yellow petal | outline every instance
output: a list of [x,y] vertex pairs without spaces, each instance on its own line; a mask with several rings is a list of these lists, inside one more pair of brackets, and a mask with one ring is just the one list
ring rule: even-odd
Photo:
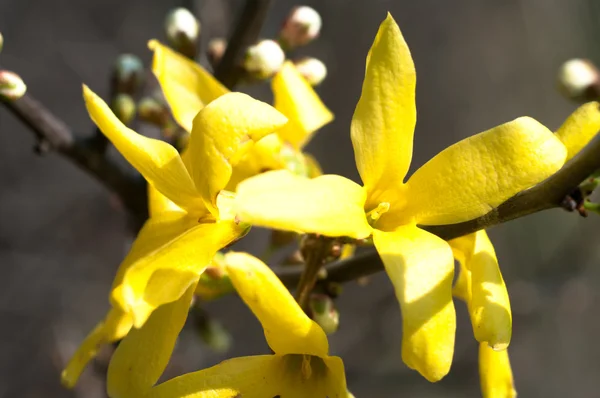
[[151,220],[145,225],[132,249],[131,257],[138,257],[133,261],[126,257],[117,276],[112,294],[112,300],[127,312],[132,313],[135,327],[141,327],[154,309],[163,304],[177,300],[189,286],[196,283],[200,275],[212,259],[216,252],[242,235],[246,228],[231,221],[191,225],[194,220],[173,216],[170,220],[166,215],[160,220]]
[[568,152],[567,161],[574,156],[582,149],[597,135],[600,130],[600,104],[597,102],[590,102],[581,106],[569,116],[560,128],[556,131],[556,135],[566,147]]
[[199,197],[192,180],[176,149],[165,142],[143,136],[128,128],[115,116],[106,103],[86,86],[84,84],[83,91],[87,109],[92,120],[114,145],[119,152],[143,175],[145,179],[159,191],[179,206],[188,209],[204,208]]
[[278,354],[302,354],[315,355],[323,357],[328,354],[328,343],[327,338],[323,330],[305,314],[287,289],[268,266],[258,259],[246,253],[239,253],[231,252],[226,255],[225,262],[229,276],[238,294],[249,307],[261,323],[268,343],[272,350]]
[[130,330],[132,326],[132,318],[128,315],[118,309],[113,308],[109,312],[104,320],[98,324],[82,343],[61,374],[61,380],[63,385],[67,388],[73,388],[89,361],[95,358],[102,345],[117,341],[124,337]]
[[275,229],[317,233],[329,236],[347,236],[359,239],[368,237],[371,233],[371,228],[368,223],[364,212],[365,192],[359,185],[343,177],[335,175],[326,175],[311,179],[297,176],[286,170],[265,173],[249,179],[238,185],[237,203],[238,207],[238,217],[245,222],[256,225]]
[[376,248],[381,257],[388,275],[393,284],[402,311],[403,325],[402,357],[407,366],[418,371],[429,381],[438,381],[448,373],[452,361],[454,346],[456,323],[454,306],[452,300],[452,285],[454,265],[451,249],[447,243],[434,235],[420,229],[413,225],[405,225],[392,232],[374,230],[373,239]]
[[278,135],[285,141],[299,149],[308,143],[313,133],[333,120],[333,115],[323,103],[317,94],[307,81],[303,78],[291,62],[287,61],[272,80],[272,88],[274,95],[274,106],[291,121],[278,131]]
[[253,143],[283,126],[288,121],[285,117],[268,104],[254,99],[247,95],[240,93],[229,93],[212,102],[199,112],[194,121],[189,147],[191,175],[201,196],[209,210],[217,217],[216,200],[218,193],[228,185],[232,172],[232,166],[238,162]]
[[462,222],[485,214],[519,192],[529,188],[547,178],[561,168],[566,158],[566,149],[553,133],[534,119],[522,117],[461,141],[445,149],[416,171],[407,182],[407,196],[409,201],[405,212],[413,216],[418,224],[427,225],[439,225]]
[[195,285],[191,285],[178,300],[162,306],[155,311],[141,329],[134,329],[122,340],[112,357],[109,365],[107,377],[107,393],[112,398],[120,398],[141,397],[156,383],[163,372],[171,356],[177,338],[186,320]]
[[171,201],[150,184],[147,185],[148,199],[148,205],[149,213],[150,217],[155,216],[161,213],[166,212],[181,212],[185,211]]
[[470,257],[473,252],[475,243],[475,238],[476,234],[471,234],[448,241],[452,250],[455,259],[459,264],[459,271],[453,290],[453,296],[454,296],[462,300],[469,305],[471,301],[471,288],[472,278],[470,269],[466,267],[467,261],[467,256]]
[[320,165],[320,164],[316,158],[310,154],[306,153],[303,153],[305,160],[308,173],[308,177],[313,178],[323,175],[323,171]]
[[495,351],[484,343],[480,343],[479,350],[479,369],[482,394],[483,398],[516,398],[517,394],[514,385],[511,367],[507,350]]
[[394,19],[389,14],[382,23],[367,58],[365,78],[363,84],[361,97],[358,103],[352,120],[351,133],[357,166],[363,182],[368,192],[367,208],[374,208],[381,202],[390,202],[386,192],[401,184],[409,168],[412,156],[413,136],[416,119],[415,91],[416,83],[416,73],[409,49]]
[[154,51],[152,70],[161,85],[162,90],[176,120],[186,131],[191,132],[193,119],[204,106],[221,96],[229,92],[229,90],[197,63],[174,51],[155,40],[151,40],[148,44],[149,48]]
[[338,357],[329,357],[324,360],[318,358],[311,360],[311,364],[321,360],[322,364],[313,367],[310,377],[304,379],[300,368],[302,359],[290,356],[265,355],[230,359],[210,368],[181,376],[163,383],[152,390],[145,398],[265,398],[278,397],[287,398],[326,397],[347,398],[346,387],[343,364]]

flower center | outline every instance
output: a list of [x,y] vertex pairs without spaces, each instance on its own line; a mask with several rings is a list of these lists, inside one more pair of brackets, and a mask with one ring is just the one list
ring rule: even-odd
[[375,224],[383,214],[389,211],[390,207],[390,206],[389,202],[382,202],[377,205],[377,207],[373,209],[366,213],[367,221],[369,225],[374,226]]

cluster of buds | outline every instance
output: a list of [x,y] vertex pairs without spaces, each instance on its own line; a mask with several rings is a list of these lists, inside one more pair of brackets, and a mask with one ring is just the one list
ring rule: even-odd
[[600,99],[600,73],[596,67],[591,61],[584,59],[571,59],[563,64],[559,70],[558,77],[558,83],[560,91],[568,98],[579,102],[583,102]]
[[[0,99],[6,101],[14,101],[20,98],[25,94],[27,89],[26,85],[20,76],[16,73],[5,70],[0,70]],[[4,42],[4,38],[0,32],[0,52],[2,51]]]
[[176,8],[167,15],[165,22],[165,31],[168,42],[174,49],[191,59],[196,58],[200,35],[201,25],[197,18],[186,8]]

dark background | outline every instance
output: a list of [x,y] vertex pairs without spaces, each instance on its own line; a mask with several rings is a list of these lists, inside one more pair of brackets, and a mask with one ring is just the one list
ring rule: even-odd
[[[413,170],[452,142],[522,115],[532,116],[554,130],[576,106],[559,96],[555,88],[556,69],[569,57],[587,57],[599,61],[600,7],[596,0],[464,0],[376,1],[316,0],[304,2],[320,11],[325,23],[321,38],[302,51],[324,60],[330,75],[318,90],[337,118],[319,134],[307,148],[320,159],[325,171],[357,178],[349,138],[349,122],[360,92],[366,53],[387,10],[392,12],[410,46],[418,70],[418,119]],[[56,155],[34,156],[32,135],[13,117],[0,108],[0,397],[103,397],[102,369],[90,367],[73,393],[60,388],[59,373],[71,354],[108,308],[107,297],[112,278],[130,240],[124,214],[100,185]],[[598,220],[554,210],[497,227],[490,231],[511,297],[514,317],[513,340],[509,350],[520,397],[597,397],[600,356],[597,284],[599,280]],[[148,39],[162,36],[163,17],[171,7],[183,5],[182,1],[52,0],[1,0],[0,5],[0,31],[5,35],[5,48],[0,57],[1,65],[22,75],[32,93],[79,132],[90,132],[92,128],[80,96],[83,82],[106,97],[109,69],[118,53],[133,52],[149,62]],[[441,383],[431,384],[405,367],[400,358],[401,317],[389,282],[383,274],[373,277],[366,287],[348,284],[338,304],[342,314],[340,331],[331,338],[332,351],[345,359],[349,387],[357,397],[479,397],[476,344],[462,302],[457,304],[460,319],[453,370]],[[236,337],[232,351],[223,355],[210,352],[189,327],[185,330],[167,374],[174,375],[212,365],[227,357],[268,352],[259,325],[239,300],[230,297],[208,306],[211,314],[218,316]],[[191,1],[203,24],[203,40],[226,34],[241,1]],[[268,38],[275,35],[283,17],[296,2],[275,0],[263,32]],[[250,92],[270,101],[267,86]]]

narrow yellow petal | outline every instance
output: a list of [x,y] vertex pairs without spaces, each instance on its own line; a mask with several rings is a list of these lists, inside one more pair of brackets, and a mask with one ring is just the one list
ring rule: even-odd
[[259,226],[292,231],[318,233],[330,236],[347,236],[359,239],[368,237],[371,233],[371,228],[368,223],[364,212],[365,192],[359,185],[343,177],[335,175],[326,175],[311,179],[297,176],[286,170],[268,172],[246,180],[238,185],[238,194],[236,199],[238,207],[238,216],[242,221]]
[[560,128],[556,131],[556,135],[566,147],[568,152],[567,160],[571,159],[597,135],[600,130],[600,103],[596,102],[590,102],[581,106],[569,116]]
[[381,257],[388,275],[393,284],[402,311],[403,327],[402,357],[407,366],[418,371],[427,379],[432,382],[440,380],[449,372],[453,355],[456,324],[455,310],[452,300],[452,285],[454,265],[451,249],[447,243],[434,235],[420,229],[413,225],[405,225],[392,232],[374,230],[373,239],[376,248]]
[[196,283],[201,274],[211,261],[216,252],[245,233],[246,228],[231,221],[190,225],[195,221],[185,217],[168,219],[166,215],[162,220],[155,221],[151,219],[141,232],[132,249],[130,255],[134,260],[126,258],[117,276],[112,293],[112,300],[120,307],[133,315],[135,327],[141,327],[154,309],[163,304],[177,300],[189,286]]
[[243,156],[253,143],[259,140],[268,134],[282,127],[288,121],[285,117],[268,104],[254,99],[247,95],[240,93],[229,93],[212,102],[200,111],[194,120],[189,147],[189,159],[192,177],[201,196],[209,210],[217,217],[216,200],[218,193],[227,186],[232,174],[232,168]]
[[111,309],[104,320],[98,324],[82,343],[61,374],[61,380],[63,385],[67,388],[73,388],[89,361],[95,358],[102,345],[117,341],[124,337],[130,331],[132,324],[132,318],[128,315],[118,309]]
[[287,61],[272,80],[272,88],[274,95],[274,106],[291,121],[277,132],[282,139],[299,149],[306,145],[311,138],[313,133],[333,120],[333,114],[323,103],[312,87],[300,74],[291,62]]
[[482,394],[483,398],[516,398],[517,394],[514,387],[513,378],[510,362],[507,350],[495,351],[484,343],[480,343],[479,350],[479,369]]
[[185,211],[171,201],[150,184],[147,185],[148,199],[148,208],[150,217],[155,216],[161,213],[166,212],[181,212]]
[[396,186],[401,185],[410,165],[412,154],[414,129],[416,122],[416,108],[415,99],[416,73],[409,49],[394,19],[389,14],[382,23],[367,58],[365,78],[363,84],[361,96],[352,119],[351,132],[357,166],[363,182],[368,192],[367,208],[374,208],[381,202],[391,202],[385,193]]
[[239,253],[231,252],[226,254],[225,265],[231,280],[240,297],[250,308],[261,323],[268,343],[272,350],[277,354],[304,354],[325,357],[328,352],[328,343],[327,338],[323,330],[305,314],[287,289],[268,266],[258,259],[246,253]]
[[156,383],[163,372],[171,356],[177,338],[186,320],[195,285],[191,285],[178,300],[162,306],[155,311],[141,329],[134,329],[122,340],[112,357],[109,365],[107,377],[107,393],[112,398],[120,398],[141,397]]
[[[298,359],[291,356],[263,355],[230,359],[210,368],[184,375],[168,381],[159,385],[150,391],[146,398],[265,398],[277,397],[286,398],[326,397],[347,398],[346,386],[343,365],[340,359],[336,357],[329,357],[322,361],[320,366],[314,366],[310,377],[304,378],[298,366]],[[311,364],[316,363],[321,358],[311,359]]]
[[445,149],[416,171],[407,182],[407,196],[409,201],[405,212],[413,216],[418,224],[427,225],[440,225],[461,222],[484,215],[514,195],[539,183],[561,168],[566,158],[566,148],[547,128],[531,118],[522,117],[461,141]]
[[154,51],[152,70],[161,85],[162,90],[176,120],[186,131],[191,132],[193,119],[204,106],[230,91],[224,86],[199,64],[174,51],[155,40],[151,40],[148,44],[149,48]]
[[87,109],[92,120],[114,145],[119,152],[143,175],[145,179],[159,191],[179,206],[188,209],[204,208],[199,197],[193,182],[176,149],[165,142],[143,136],[128,128],[115,116],[106,103],[86,86],[84,84],[83,91]]
[[454,296],[462,300],[469,306],[471,302],[471,288],[472,278],[470,269],[466,267],[468,257],[469,259],[474,250],[475,240],[476,234],[471,234],[448,241],[452,250],[455,259],[459,264],[459,271],[453,290],[453,296]]

